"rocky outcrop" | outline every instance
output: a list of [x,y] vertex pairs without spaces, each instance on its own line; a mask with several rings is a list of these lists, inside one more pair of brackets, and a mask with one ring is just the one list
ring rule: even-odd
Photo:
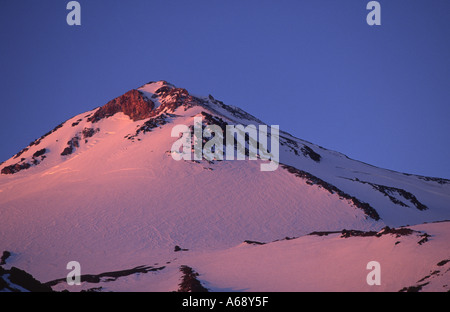
[[320,162],[321,158],[321,155],[316,152],[311,148],[308,146],[303,144],[301,148],[297,142],[285,136],[280,136],[280,145],[289,148],[296,156],[300,156],[301,154],[305,157],[309,157],[311,159],[316,162]]
[[92,137],[95,133],[100,131],[100,129],[99,128],[93,129],[95,128],[84,128],[81,133],[84,139],[86,139]]
[[35,158],[43,155],[48,151],[46,150],[48,149],[44,148],[40,150],[39,150],[34,153],[32,157]]
[[32,155],[31,164],[25,161],[25,158],[21,158],[20,162],[4,167],[1,171],[1,174],[14,174],[22,170],[30,168],[33,165],[37,165],[43,160],[46,158],[46,155],[43,155],[49,151],[45,148],[42,149],[37,151]]
[[152,130],[153,129],[161,126],[168,123],[170,121],[170,117],[173,117],[174,115],[167,113],[168,114],[162,113],[161,115],[157,116],[146,121],[143,125],[139,127],[133,135],[129,134],[124,137],[130,140],[134,141],[135,138],[141,133],[145,134],[147,132],[151,132]]
[[0,258],[0,265],[4,265],[6,264],[6,260],[11,256],[11,253],[10,252],[5,250],[4,252],[3,250],[2,256]]
[[184,265],[183,264],[180,268],[180,273],[181,271],[183,275],[182,280],[179,286],[178,292],[208,292],[208,289],[204,287],[201,283],[197,278],[199,275],[198,273],[194,271],[191,267]]
[[62,156],[70,155],[74,152],[76,148],[80,147],[80,140],[83,139],[85,140],[85,143],[87,143],[87,138],[93,137],[92,136],[96,133],[100,131],[100,129],[98,128],[85,128],[80,132],[79,132],[72,138],[67,142],[67,146],[61,153]]
[[394,195],[401,197],[408,201],[413,205],[420,211],[426,210],[429,208],[419,201],[415,196],[415,195],[405,190],[399,188],[382,185],[364,181],[354,178],[356,179],[349,179],[349,180],[357,182],[364,184],[367,184],[387,197],[395,204],[405,207],[411,207],[396,197]]
[[30,147],[39,145],[42,140],[49,135],[53,133],[63,126],[65,122],[63,122],[57,126],[52,130],[48,132],[39,138],[34,141],[30,143],[28,147],[26,147],[17,153],[13,158],[15,159],[17,158],[25,152],[29,150]]
[[[416,282],[416,284],[411,286],[402,288],[399,292],[419,292],[423,290],[423,288],[430,284],[433,280],[441,281],[442,289],[441,287],[442,292],[446,291],[449,292],[448,287],[448,283],[447,283],[450,273],[450,259],[444,259],[438,263],[431,269],[429,274],[425,276]],[[436,283],[437,284],[440,282]]]
[[61,155],[64,156],[72,154],[74,152],[75,148],[78,148],[79,146],[79,141],[80,139],[77,135],[67,142],[67,144],[68,145],[61,153]]
[[52,292],[51,287],[43,284],[37,280],[30,274],[20,269],[13,267],[11,269],[7,270],[1,267],[0,268],[0,292],[6,291],[9,292],[22,292],[26,291],[31,292]]
[[133,89],[118,97],[110,101],[95,112],[94,115],[88,118],[88,121],[96,122],[104,118],[110,117],[119,112],[123,112],[124,114],[128,116],[134,121],[140,120],[148,118],[152,116],[152,112],[154,108],[154,102],[149,99],[145,96],[139,91],[135,89]]
[[195,101],[194,97],[190,96],[187,90],[182,88],[171,88],[167,86],[164,86],[155,91],[155,95],[157,95],[162,105],[161,106],[160,110],[164,110],[168,112],[174,112],[179,106],[184,105],[187,107],[197,104],[192,102]]
[[2,174],[13,174],[18,172],[22,170],[30,168],[31,165],[28,163],[18,163],[4,167],[1,171]]
[[[141,265],[142,266],[135,267],[131,269],[128,269],[117,271],[106,272],[98,274],[85,274],[80,276],[80,281],[83,283],[96,283],[111,282],[116,280],[121,277],[127,277],[125,276],[144,274],[150,272],[156,272],[165,269],[165,266],[156,267]],[[67,279],[66,277],[54,280],[45,283],[44,286],[52,287],[61,283],[66,283]]]
[[366,215],[376,221],[380,220],[380,217],[377,211],[369,204],[361,201],[355,197],[348,194],[339,189],[335,186],[309,173],[291,166],[287,165],[281,164],[281,167],[287,170],[291,173],[300,178],[304,179],[308,185],[317,185],[322,187],[330,193],[333,194],[337,193],[340,197],[340,199],[350,200],[353,204],[356,207],[363,210]]

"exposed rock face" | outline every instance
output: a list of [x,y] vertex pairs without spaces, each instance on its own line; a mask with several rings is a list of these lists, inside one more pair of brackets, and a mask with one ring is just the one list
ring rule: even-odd
[[137,129],[134,135],[128,134],[128,135],[124,137],[126,138],[133,141],[141,132],[145,134],[147,132],[151,132],[152,130],[153,129],[161,126],[168,123],[170,121],[170,117],[174,116],[174,115],[167,113],[163,113],[157,117],[151,118],[148,120],[141,126]]
[[179,286],[178,292],[208,292],[208,289],[204,287],[201,283],[197,278],[199,275],[198,273],[194,271],[191,267],[184,265],[183,264],[180,268],[180,272],[184,273],[183,274],[182,280]]
[[[81,283],[97,283],[110,282],[114,281],[119,278],[132,275],[144,274],[150,272],[156,272],[162,270],[166,268],[166,266],[155,267],[151,266],[142,265],[130,269],[126,269],[118,271],[113,271],[101,273],[96,275],[92,274],[84,274],[80,276]],[[60,283],[66,283],[67,279],[66,277],[54,280],[45,283],[44,285],[50,287],[54,286]],[[101,287],[97,288],[94,289],[99,291]]]
[[52,292],[51,287],[43,284],[37,280],[30,274],[20,269],[13,267],[11,269],[7,270],[1,267],[0,268],[0,292],[6,291],[11,292],[29,291],[30,292]]
[[[45,159],[47,157],[44,155],[48,150],[45,148],[42,149],[37,151],[33,154],[31,161],[31,164],[25,161],[25,158],[22,158],[18,163],[10,165],[5,167],[1,169],[1,174],[14,174],[22,170],[30,168],[33,165],[38,165],[41,161]],[[40,159],[37,158],[40,157]]]
[[13,174],[18,172],[24,169],[26,169],[30,168],[31,165],[29,163],[25,163],[19,164],[21,163],[17,163],[12,165],[4,167],[1,171],[2,174]]
[[91,128],[84,128],[82,131],[82,135],[84,139],[92,137],[95,133],[100,131],[100,130],[98,127],[97,129]]
[[47,149],[45,148],[42,149],[34,153],[32,157],[36,158],[37,157],[44,155],[47,151]]
[[77,133],[73,138],[67,142],[67,147],[62,151],[61,155],[63,156],[72,154],[75,150],[76,148],[80,147],[80,142],[81,138],[85,139],[85,143],[87,143],[87,138],[93,137],[92,136],[101,130],[99,128],[93,129],[95,128],[87,128],[85,127],[82,131]]
[[155,94],[159,97],[162,104],[162,108],[170,112],[172,112],[177,108],[182,105],[186,105],[187,106],[192,104],[193,97],[189,95],[186,89],[180,88],[172,88],[168,86],[164,86],[156,90]]
[[94,115],[87,120],[89,121],[96,122],[104,118],[110,117],[119,112],[123,112],[124,114],[128,116],[134,121],[145,119],[150,117],[154,108],[154,102],[149,99],[143,95],[139,90],[133,89],[118,97],[110,101],[106,104],[96,111]]
[[11,256],[11,253],[10,252],[5,250],[4,252],[3,250],[3,253],[0,259],[0,265],[4,265],[6,264],[6,260]]
[[80,139],[77,135],[67,142],[67,144],[68,146],[65,148],[61,154],[63,156],[69,155],[73,153],[75,149],[79,147],[79,141]]
[[28,147],[26,147],[16,154],[13,158],[15,159],[25,152],[28,151],[31,146],[36,146],[40,144],[41,140],[42,140],[46,137],[52,133],[53,133],[63,126],[65,122],[63,122],[57,126],[52,130],[48,132],[39,138],[34,141],[30,143]]
[[402,197],[407,201],[408,201],[413,205],[419,210],[423,211],[428,209],[428,207],[420,202],[413,194],[405,190],[398,188],[377,184],[359,180],[358,178],[354,179],[349,179],[363,184],[367,184],[373,187],[373,188],[389,198],[393,203],[405,207],[411,207],[402,201],[393,195],[396,195]]
[[344,192],[333,185],[307,172],[293,167],[288,165],[281,164],[281,168],[282,167],[287,170],[291,173],[300,178],[305,179],[307,184],[312,185],[319,185],[332,194],[337,194],[343,199],[349,200],[358,208],[362,209],[365,214],[369,217],[376,221],[380,220],[380,217],[377,211],[368,203],[360,201],[359,199]]

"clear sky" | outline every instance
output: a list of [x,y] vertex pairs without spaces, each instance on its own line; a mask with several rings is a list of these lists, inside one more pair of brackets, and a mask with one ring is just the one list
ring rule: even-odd
[[373,165],[403,172],[450,178],[450,0],[381,0],[381,26],[369,26],[366,22],[368,0],[296,0],[288,1],[242,0],[238,1],[134,0],[81,0],[81,26],[67,26],[66,0],[0,0],[0,162],[7,159],[38,137],[75,115],[102,105],[111,99],[149,81],[166,80],[195,94],[206,95],[210,94],[226,103],[240,107],[269,124],[279,124],[280,128],[298,137]]

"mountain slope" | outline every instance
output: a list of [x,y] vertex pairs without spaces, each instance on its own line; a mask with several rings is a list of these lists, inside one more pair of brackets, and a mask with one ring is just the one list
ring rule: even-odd
[[[405,291],[409,292],[422,291],[449,291],[450,279],[450,255],[448,245],[448,238],[450,234],[449,221],[419,225],[411,227],[383,230],[378,233],[353,231],[331,232],[316,232],[296,238],[287,238],[267,243],[247,241],[227,249],[212,251],[193,251],[175,252],[162,263],[154,265],[149,273],[144,271],[139,274],[121,274],[105,273],[82,277],[82,285],[68,288],[72,291],[95,289],[101,291],[175,291],[181,287],[183,276],[179,269],[188,267],[199,275],[195,278],[209,291],[285,291],[289,292],[294,291]],[[367,270],[367,264],[372,261],[377,261],[380,266],[380,285],[368,285],[366,279],[371,270]],[[68,289],[64,278],[48,282],[55,290]]]
[[225,250],[248,240],[269,242],[288,236],[300,236],[315,231],[339,231],[343,229],[378,230],[387,225],[391,227],[450,219],[450,181],[399,173],[374,167],[348,158],[344,155],[296,138],[285,132],[280,131],[280,167],[272,172],[261,172],[261,160],[227,161],[175,161],[169,152],[176,139],[171,136],[172,129],[176,124],[193,125],[195,117],[203,117],[205,123],[260,125],[261,121],[238,108],[226,105],[212,97],[195,96],[164,81],[157,81],[130,91],[101,107],[74,117],[60,125],[2,164],[0,179],[0,249],[13,251],[12,264],[25,270],[41,281],[53,280],[65,276],[67,261],[80,261],[84,272],[115,271],[159,262],[172,257],[174,246],[179,245],[195,252]]

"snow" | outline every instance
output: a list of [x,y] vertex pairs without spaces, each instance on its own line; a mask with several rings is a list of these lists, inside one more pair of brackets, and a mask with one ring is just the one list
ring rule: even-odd
[[139,91],[143,93],[146,97],[154,102],[155,106],[154,108],[156,109],[157,108],[161,105],[160,101],[156,98],[152,98],[152,97],[158,89],[164,86],[165,85],[164,81],[157,81],[159,82],[154,82],[146,84],[138,89]]
[[[222,250],[208,251],[192,251],[176,253],[161,271],[120,278],[113,282],[105,282],[98,284],[85,283],[78,287],[69,287],[63,283],[56,286],[58,290],[67,289],[74,291],[102,286],[104,291],[176,291],[181,278],[178,268],[182,265],[188,265],[198,272],[201,283],[211,291],[260,292],[285,291],[289,292],[302,291],[355,291],[359,292],[398,291],[406,287],[423,284],[419,281],[434,271],[441,270],[424,289],[428,291],[448,291],[450,279],[449,269],[450,263],[440,268],[437,264],[443,260],[450,259],[448,240],[450,233],[449,222],[426,224],[410,227],[416,231],[426,232],[432,236],[429,242],[419,245],[420,232],[407,236],[398,237],[390,234],[379,237],[359,237],[341,238],[339,233],[326,236],[307,235],[295,239],[278,241],[262,245],[251,245],[243,243]],[[369,261],[376,261],[380,263],[381,285],[369,286],[365,279],[370,271],[366,267]]]
[[[300,146],[307,145],[323,157],[318,163],[302,155],[298,156],[280,145],[280,162],[308,172],[373,206],[382,218],[378,221],[368,218],[361,209],[316,185],[312,186],[281,167],[273,172],[260,172],[260,161],[223,161],[212,164],[172,160],[169,152],[175,139],[170,136],[174,124],[192,125],[194,116],[208,109],[198,105],[186,110],[179,108],[171,123],[153,129],[147,134],[140,133],[134,141],[124,138],[136,130],[144,121],[133,121],[121,112],[93,124],[85,117],[96,110],[77,115],[66,122],[63,126],[17,158],[7,160],[2,167],[16,163],[23,157],[30,161],[32,154],[45,147],[49,150],[40,164],[12,175],[0,175],[0,250],[11,250],[15,256],[10,264],[25,270],[43,282],[67,276],[66,263],[73,260],[80,262],[83,273],[98,273],[131,268],[141,265],[170,262],[164,270],[120,278],[116,281],[102,284],[106,290],[133,290],[164,291],[175,290],[180,277],[179,266],[187,263],[200,273],[207,286],[214,290],[258,291],[269,290],[374,290],[365,284],[365,266],[369,260],[380,260],[388,282],[375,290],[395,290],[415,284],[417,275],[425,275],[432,266],[449,255],[448,238],[448,223],[417,225],[418,229],[439,232],[435,240],[418,247],[414,237],[402,238],[402,244],[395,245],[395,237],[342,239],[335,235],[324,237],[302,236],[314,231],[338,231],[344,229],[379,230],[386,225],[397,226],[449,219],[450,184],[441,184],[364,164],[284,133],[280,134],[295,141]],[[430,209],[424,211],[396,205],[369,185],[349,180],[355,179],[408,190]],[[68,141],[85,128],[100,128],[92,138],[80,139],[80,146],[70,155],[60,156]],[[253,117],[237,116],[209,100],[210,112],[220,113],[226,121],[245,124],[255,124]],[[301,238],[258,246],[241,245],[244,240],[270,242],[287,236]],[[138,89],[150,98],[165,82],[146,84]],[[190,250],[173,254],[175,244]],[[97,285],[83,285],[84,289]],[[71,124],[81,119],[77,126]]]
[[[440,261],[449,258],[448,238],[450,234],[449,223],[439,223],[411,228],[423,230],[435,235],[435,239],[422,245],[417,244],[418,239],[416,235],[398,238],[393,235],[379,237],[360,237],[340,238],[338,233],[323,237],[306,236],[293,240],[282,241],[260,246],[240,246],[217,253],[207,254],[191,260],[195,264],[194,268],[202,274],[201,279],[207,282],[213,290],[227,289],[253,291],[397,291],[406,286],[414,285],[422,277],[428,274],[430,269]],[[381,286],[369,286],[366,282],[366,277],[369,272],[366,268],[367,262],[375,260],[381,264]],[[450,282],[450,273],[445,276],[446,282]],[[450,288],[446,287],[438,290],[445,291]]]

